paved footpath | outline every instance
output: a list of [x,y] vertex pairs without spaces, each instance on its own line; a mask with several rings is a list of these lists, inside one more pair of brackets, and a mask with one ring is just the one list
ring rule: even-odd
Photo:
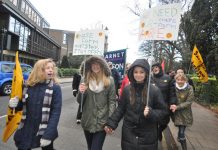
[[[187,128],[185,132],[187,141],[187,146],[188,150],[218,150],[218,114],[215,113],[207,109],[196,103],[193,103],[192,106],[193,115],[194,121],[192,126]],[[176,142],[178,147],[178,150],[182,150],[181,149],[180,143],[176,140],[177,138],[178,128],[176,128],[172,122],[170,122],[169,127]]]

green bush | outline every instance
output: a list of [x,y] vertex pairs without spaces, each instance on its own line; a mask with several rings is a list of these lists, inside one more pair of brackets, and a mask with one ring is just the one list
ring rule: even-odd
[[206,104],[214,104],[218,103],[218,81],[213,77],[214,78],[209,78],[208,83],[203,83],[199,82],[198,78],[192,77],[194,78],[192,78],[195,84],[195,88],[196,90],[195,94],[198,101],[201,102],[205,103]]
[[77,72],[78,74],[79,70],[80,69],[70,68],[58,68],[58,73],[59,77],[73,77],[73,75]]

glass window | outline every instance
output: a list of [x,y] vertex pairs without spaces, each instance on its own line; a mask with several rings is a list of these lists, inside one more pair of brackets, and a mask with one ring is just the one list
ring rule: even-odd
[[14,65],[12,64],[2,64],[2,72],[5,73],[12,73],[13,71]]
[[65,32],[63,35],[63,44],[67,44],[67,34]]
[[15,23],[15,32],[14,30],[15,33],[20,34],[20,29],[21,23],[20,22],[16,20]]
[[30,6],[29,9],[28,17],[31,19],[32,15],[32,10]]
[[24,0],[22,0],[21,6],[21,10],[24,14],[25,12],[25,8],[26,4]]
[[30,73],[32,70],[33,69],[29,66],[25,66],[21,65],[22,71],[24,73]]
[[28,15],[29,11],[29,6],[26,4],[25,14]]
[[9,0],[13,3],[11,4],[14,4],[16,7],[17,5],[18,0]]
[[15,19],[14,18],[10,16],[9,25],[9,31],[14,32],[15,28]]

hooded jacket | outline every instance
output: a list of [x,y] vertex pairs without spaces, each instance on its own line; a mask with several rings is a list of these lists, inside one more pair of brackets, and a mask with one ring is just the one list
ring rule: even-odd
[[91,64],[96,63],[100,64],[101,68],[102,68],[104,73],[110,80],[111,84],[102,91],[98,93],[96,93],[88,88],[85,92],[84,94],[83,94],[79,92],[77,99],[78,102],[83,105],[82,115],[81,124],[84,130],[94,133],[98,131],[102,131],[104,130],[104,126],[109,116],[114,112],[116,105],[115,87],[113,79],[111,76],[110,70],[106,62],[103,58],[96,56],[91,56],[86,60],[85,65],[85,79],[82,79],[82,81],[87,80],[86,77],[87,77],[87,73],[91,71]]
[[[137,59],[131,66],[128,72],[128,77],[130,81],[130,85],[126,86],[121,96],[121,100],[116,110],[108,120],[106,125],[112,128],[112,129],[116,129],[120,120],[124,117],[123,121],[121,145],[123,150],[158,150],[157,130],[158,126],[158,121],[162,119],[167,113],[167,105],[163,102],[163,98],[161,93],[157,87],[150,85],[149,98],[148,107],[149,105],[150,109],[148,116],[144,117],[144,109],[147,103],[142,100],[147,99],[142,96],[141,92],[144,86],[148,86],[147,84],[148,80],[149,66],[148,62],[144,59]],[[133,76],[133,71],[136,66],[139,66],[145,69],[146,75],[145,79],[144,84],[137,84]],[[130,104],[130,88],[136,88],[136,98],[134,104]]]

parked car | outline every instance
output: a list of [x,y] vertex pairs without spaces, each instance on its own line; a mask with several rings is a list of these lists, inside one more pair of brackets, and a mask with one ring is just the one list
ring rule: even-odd
[[[3,95],[9,95],[11,92],[11,87],[13,75],[13,71],[15,63],[14,62],[6,61],[0,61],[0,94]],[[21,66],[23,73],[24,80],[27,80],[30,73],[32,69],[32,67],[30,65],[21,63]]]

